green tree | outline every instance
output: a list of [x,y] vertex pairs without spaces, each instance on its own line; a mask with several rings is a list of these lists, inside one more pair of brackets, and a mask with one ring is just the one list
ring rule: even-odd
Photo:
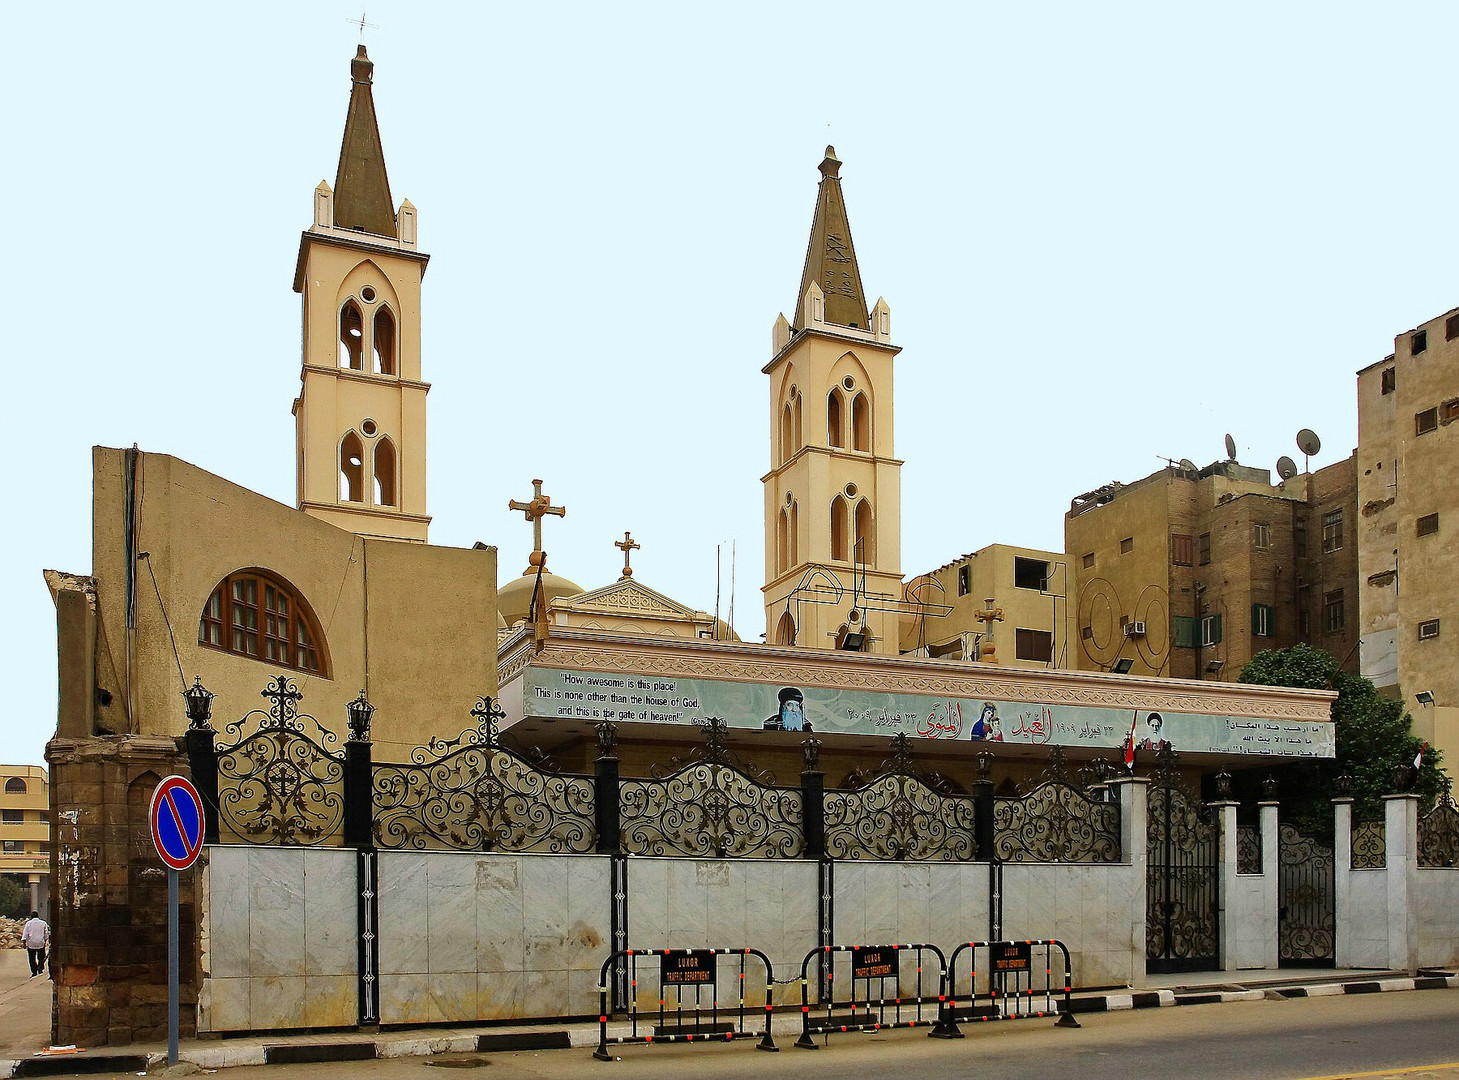
[[29,893],[10,875],[0,875],[0,915],[17,919],[27,917],[29,910]]
[[1441,783],[1440,753],[1430,746],[1416,778],[1412,774],[1412,764],[1423,742],[1412,733],[1412,720],[1400,700],[1381,695],[1370,680],[1341,670],[1335,656],[1302,643],[1288,649],[1261,651],[1241,670],[1241,683],[1335,690],[1338,696],[1332,707],[1337,752],[1334,760],[1294,763],[1274,770],[1283,817],[1309,835],[1327,836],[1332,828],[1331,802],[1339,775],[1353,778],[1354,813],[1361,817],[1381,816],[1383,795],[1398,793],[1397,770],[1407,767],[1406,788],[1430,803],[1437,795]]

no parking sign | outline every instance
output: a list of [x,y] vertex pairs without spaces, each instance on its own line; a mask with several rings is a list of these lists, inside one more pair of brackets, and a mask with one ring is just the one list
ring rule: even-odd
[[204,831],[202,802],[198,792],[188,780],[177,774],[164,778],[153,794],[149,817],[154,844],[161,859],[171,869],[180,871],[189,868],[197,859],[201,851]]

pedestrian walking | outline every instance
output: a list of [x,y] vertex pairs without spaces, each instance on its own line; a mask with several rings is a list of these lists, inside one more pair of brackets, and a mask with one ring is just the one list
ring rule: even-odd
[[22,928],[21,939],[28,952],[32,979],[44,973],[47,949],[51,932],[48,923],[39,917],[38,911],[33,910],[29,918]]

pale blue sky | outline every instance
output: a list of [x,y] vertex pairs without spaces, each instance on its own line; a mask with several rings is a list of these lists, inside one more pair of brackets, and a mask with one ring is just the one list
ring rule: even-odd
[[[716,541],[738,542],[737,625],[749,640],[762,633],[762,487],[768,457],[766,363],[774,317],[794,303],[824,144],[836,144],[864,285],[889,301],[898,345],[896,454],[903,459],[903,571],[910,576],[994,541],[1059,548],[1069,498],[1110,479],[1136,480],[1168,457],[1215,461],[1230,430],[1246,463],[1270,468],[1304,425],[1323,435],[1323,466],[1356,444],[1355,371],[1391,352],[1393,336],[1458,304],[1450,210],[1459,156],[1450,52],[1459,32],[1453,5],[1102,4],[801,5],[375,4],[367,5],[377,104],[394,198],[414,201],[430,262],[423,312],[434,543],[498,545],[503,580],[525,568],[531,530],[505,507],[539,476],[569,516],[546,524],[552,568],[589,588],[614,580],[622,558],[611,542],[632,529],[639,580],[700,608],[713,608]],[[54,616],[41,568],[90,572],[90,448],[94,443],[171,453],[285,502],[294,498],[291,402],[298,389],[299,312],[290,277],[316,182],[334,177],[356,35],[337,3],[68,5],[9,6],[0,75],[6,109],[4,294],[11,302],[5,406],[13,489],[0,586],[10,716],[0,728],[0,761],[38,762],[55,723]],[[179,633],[192,633],[196,612],[176,612]]]

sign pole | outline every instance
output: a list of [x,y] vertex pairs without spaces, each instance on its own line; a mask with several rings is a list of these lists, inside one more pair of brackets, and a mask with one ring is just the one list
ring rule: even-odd
[[179,895],[178,870],[168,868],[168,1065],[178,1064],[179,1022],[179,960],[178,953]]

